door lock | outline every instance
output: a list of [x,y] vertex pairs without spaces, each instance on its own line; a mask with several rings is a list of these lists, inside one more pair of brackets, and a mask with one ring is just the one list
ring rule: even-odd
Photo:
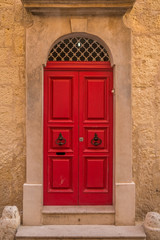
[[81,136],[79,139],[79,142],[83,142],[84,140],[83,136],[82,138]]

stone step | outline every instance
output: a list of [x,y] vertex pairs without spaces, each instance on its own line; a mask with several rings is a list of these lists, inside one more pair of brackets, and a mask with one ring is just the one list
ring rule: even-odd
[[20,226],[18,229],[16,236],[16,240],[49,240],[47,239],[54,240],[62,239],[65,240],[82,240],[80,239],[87,240],[101,240],[118,240],[116,239],[123,240],[145,240],[146,238],[144,231],[142,226],[124,226],[102,225],[65,225],[45,225],[41,226]]
[[42,212],[42,224],[45,225],[113,225],[115,222],[115,214],[114,207],[112,206],[44,206]]

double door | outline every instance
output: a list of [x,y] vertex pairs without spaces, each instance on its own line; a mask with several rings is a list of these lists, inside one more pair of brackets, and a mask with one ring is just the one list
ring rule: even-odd
[[112,175],[113,156],[112,152],[113,146],[113,101],[112,90],[113,86],[112,71],[102,70],[97,70],[93,69],[83,70],[84,69],[69,70],[61,69],[57,70],[51,69],[45,69],[44,76],[44,205],[101,205],[112,204]]

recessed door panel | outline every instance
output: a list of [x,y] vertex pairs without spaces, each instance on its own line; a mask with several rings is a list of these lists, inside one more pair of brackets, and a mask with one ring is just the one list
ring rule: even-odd
[[106,113],[105,104],[106,106],[105,97],[105,80],[103,79],[99,79],[94,77],[94,79],[87,79],[86,77],[86,85],[87,83],[86,94],[87,114],[86,119],[89,120],[96,120],[105,119],[105,111]]
[[[73,127],[67,127],[69,128],[61,127],[49,127],[48,130],[48,151],[50,152],[54,152],[60,150],[66,149],[71,152],[73,152]],[[61,136],[63,138],[62,141],[59,141],[59,137]],[[60,143],[62,144],[59,144]]]
[[85,176],[84,176],[86,180],[85,184],[85,188],[84,190],[85,192],[90,191],[95,191],[105,189],[106,185],[106,181],[105,180],[106,176],[105,173],[106,171],[105,166],[106,168],[105,160],[104,158],[100,158],[86,157],[85,160]]
[[[83,70],[82,66],[86,67],[86,63],[80,63],[80,69],[78,68],[79,64],[74,65],[74,71],[70,70],[66,71],[63,63],[59,63],[63,68],[56,71],[52,69],[45,69],[44,78],[44,205],[103,205],[112,204],[112,191],[113,133],[113,100],[112,89],[113,87],[111,67],[107,72],[103,65],[103,70],[98,69],[99,63],[97,63],[96,68],[92,68],[90,63],[88,70]],[[67,63],[66,69],[71,64]]]
[[72,192],[72,158],[65,158],[61,157],[63,158],[52,158],[50,159],[51,163],[50,172],[51,183],[51,187],[50,191],[60,191],[71,190]]
[[73,104],[73,94],[72,90],[73,86],[73,79],[70,77],[65,77],[51,76],[49,80],[49,103],[50,109],[49,107],[50,116],[49,120],[53,121],[72,120]]
[[[85,144],[86,142],[85,150],[86,152],[93,151],[91,150],[95,149],[95,146],[96,145],[96,150],[100,150],[109,151],[109,127],[102,128],[100,127],[89,127],[91,128],[86,127],[85,130]],[[95,133],[98,139],[99,137],[99,140],[95,141]],[[95,144],[94,146],[94,142]]]

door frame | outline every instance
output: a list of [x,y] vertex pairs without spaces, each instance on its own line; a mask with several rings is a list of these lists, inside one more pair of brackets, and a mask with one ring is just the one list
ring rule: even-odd
[[87,23],[87,27],[84,32],[74,32],[72,28],[72,23],[71,18],[66,17],[57,19],[55,24],[48,24],[47,19],[52,23],[56,19],[40,18],[43,24],[39,24],[39,18],[35,18],[32,26],[26,29],[26,117],[26,181],[23,186],[23,225],[42,225],[43,195],[43,71],[47,61],[50,50],[55,44],[58,41],[65,36],[70,37],[74,36],[74,34],[83,36],[83,34],[87,37],[101,41],[108,51],[113,69],[114,85],[115,90],[113,104],[114,129],[113,150],[114,167],[113,172],[114,176],[113,183],[113,206],[115,210],[115,225],[134,225],[135,221],[135,185],[132,176],[132,136],[131,85],[131,30],[125,26],[121,17],[114,18],[114,27],[110,29],[110,17],[106,16],[102,18],[98,18],[91,17],[86,19]]
[[[110,62],[103,62],[105,61],[97,62],[87,62],[75,61],[77,62],[72,61],[68,62],[64,61],[48,61],[46,65],[46,67],[44,67],[44,80],[45,78],[45,72],[48,71],[56,72],[59,71],[71,71],[84,72],[88,71],[97,72],[109,72],[109,76],[111,79],[111,88],[113,88],[113,69],[111,66]],[[45,111],[43,111],[43,117],[44,115],[43,124],[43,133],[44,131],[43,138],[43,206],[47,205],[46,202],[48,202],[48,205],[51,205],[47,195],[46,190],[49,187],[46,185],[48,182],[48,176],[45,175],[48,171],[46,167],[48,167],[47,161],[48,163],[46,152],[47,151],[46,146],[46,140],[47,142],[46,133],[46,119],[45,115],[47,114],[47,110],[46,107],[45,107]],[[109,164],[110,168],[109,179],[108,178],[109,184],[109,193],[107,201],[106,206],[111,204],[113,201],[113,181],[114,177],[113,170],[113,147],[114,149],[113,142],[113,133],[114,135],[113,128],[114,124],[113,123],[113,93],[110,94],[112,94],[111,107],[111,132],[111,137],[112,145],[110,148],[111,163]],[[43,106],[45,106],[46,106],[47,102],[47,96],[45,92],[46,90],[47,84],[45,79],[44,84],[45,86],[43,92],[44,98],[43,102]],[[88,205],[94,205],[96,206],[98,204],[93,204],[86,204]],[[68,203],[64,205],[73,205],[74,207],[74,204],[68,204]],[[80,205],[75,204],[75,206],[81,206],[84,204]],[[54,204],[51,206],[55,206],[59,204]],[[79,191],[79,189],[76,190]]]
[[91,70],[94,66],[95,71],[98,70],[105,70],[109,72],[111,72],[113,71],[113,67],[112,67],[110,62],[83,62],[79,61],[75,62],[74,61],[68,62],[64,62],[60,61],[50,62],[48,61],[45,67],[45,70],[52,70],[56,71],[61,70],[65,70],[76,71],[81,70],[85,71],[86,70]]

